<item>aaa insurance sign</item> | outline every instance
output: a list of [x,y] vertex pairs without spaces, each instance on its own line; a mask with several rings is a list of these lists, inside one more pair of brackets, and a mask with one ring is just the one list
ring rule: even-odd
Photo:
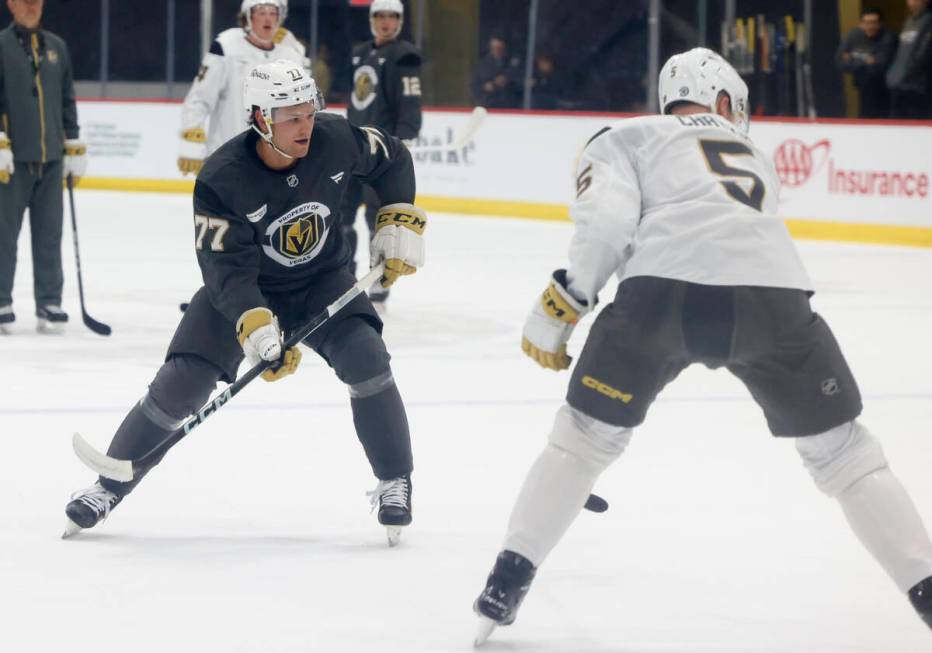
[[932,147],[932,127],[775,123],[757,125],[752,136],[760,148],[770,152],[781,183],[780,212],[788,218],[821,218],[836,221],[853,221],[880,224],[932,226],[932,202],[930,184],[932,169],[929,158],[921,155]]

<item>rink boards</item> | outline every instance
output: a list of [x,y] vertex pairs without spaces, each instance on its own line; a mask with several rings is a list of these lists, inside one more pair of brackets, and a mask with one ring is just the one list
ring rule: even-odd
[[[796,238],[884,243],[932,247],[932,159],[922,153],[932,151],[932,123],[837,120],[754,119],[750,134],[761,149],[771,155],[782,184],[780,210]],[[574,187],[573,164],[581,146],[598,130],[626,117],[618,114],[566,114],[492,111],[472,141],[459,151],[416,154],[419,204],[429,210],[566,221]],[[85,188],[177,192],[189,192],[193,184],[176,170],[180,104],[163,102],[89,101],[79,102],[79,115],[90,158],[87,177],[80,184]],[[468,110],[426,110],[418,146],[450,144],[469,117]]]

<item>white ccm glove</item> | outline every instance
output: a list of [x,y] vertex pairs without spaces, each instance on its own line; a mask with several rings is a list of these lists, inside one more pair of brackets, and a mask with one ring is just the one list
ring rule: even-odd
[[14,171],[14,164],[10,141],[5,132],[0,131],[0,183],[5,184],[9,183],[10,178]]
[[[236,332],[238,340],[250,365],[254,366],[263,361],[276,361],[282,358],[282,335],[277,318],[268,308],[258,307],[244,312],[237,321]],[[279,380],[295,372],[301,360],[301,353],[296,346],[286,351],[280,366],[265,370],[260,376],[265,380],[271,382]]]
[[381,207],[375,219],[375,234],[370,246],[371,255],[370,266],[372,267],[385,260],[385,270],[379,284],[384,288],[390,287],[400,276],[412,274],[425,263],[425,244],[422,236],[427,224],[426,214],[420,209],[409,203],[398,203]]
[[566,352],[566,344],[580,318],[590,311],[589,307],[572,296],[567,289],[566,270],[561,269],[554,272],[550,283],[533,308],[524,326],[522,341],[522,351],[542,367],[557,371],[567,369],[573,360]]
[[85,175],[87,164],[86,145],[82,140],[76,139],[66,139],[64,146],[63,171],[63,177],[66,178],[71,174],[74,185]]

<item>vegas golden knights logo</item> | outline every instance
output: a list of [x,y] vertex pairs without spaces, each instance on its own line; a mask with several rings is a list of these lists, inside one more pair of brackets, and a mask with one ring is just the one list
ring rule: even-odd
[[377,71],[370,65],[364,65],[355,70],[353,76],[353,92],[350,97],[353,107],[357,110],[362,111],[368,108],[375,100],[377,96],[377,87],[379,83]]
[[308,202],[295,207],[268,224],[265,229],[263,252],[271,259],[288,268],[309,263],[320,254],[326,243],[330,229],[331,210],[327,206],[318,202]]
[[290,223],[282,226],[280,230],[280,252],[287,257],[298,258],[314,248],[319,240],[323,227],[323,220],[319,214],[312,214],[302,216]]
[[368,76],[362,75],[357,78],[354,89],[354,95],[356,99],[361,102],[365,100],[372,92],[372,81]]

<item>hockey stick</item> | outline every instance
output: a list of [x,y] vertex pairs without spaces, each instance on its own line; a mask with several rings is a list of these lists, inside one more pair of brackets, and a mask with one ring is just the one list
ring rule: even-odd
[[[73,448],[79,459],[88,467],[102,476],[120,482],[130,482],[142,470],[147,469],[153,461],[182,439],[228,402],[260,374],[274,365],[274,361],[263,361],[250,369],[234,383],[211,399],[196,413],[159,443],[136,459],[126,460],[113,458],[94,449],[78,432],[73,435]],[[343,294],[288,338],[283,344],[282,351],[286,351],[304,340],[379,279],[385,270],[381,262]]]
[[487,115],[487,110],[483,107],[479,106],[474,108],[467,123],[460,131],[451,143],[444,145],[437,145],[415,146],[408,149],[413,154],[454,151],[459,150],[466,146],[481,126]]
[[109,336],[112,331],[111,327],[94,319],[87,313],[85,305],[79,249],[78,234],[77,230],[75,206],[73,192],[73,178],[70,173],[66,179],[71,215],[72,230],[79,291],[80,305],[84,324],[92,331],[100,335]]

